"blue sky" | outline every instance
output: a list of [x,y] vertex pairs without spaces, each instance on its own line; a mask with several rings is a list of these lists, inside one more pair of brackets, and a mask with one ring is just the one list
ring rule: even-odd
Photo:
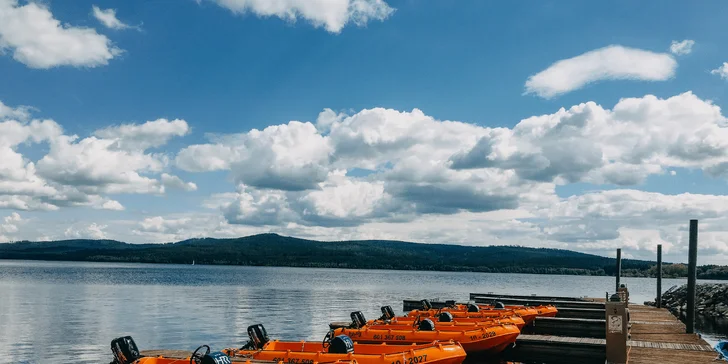
[[508,244],[556,247],[609,255],[619,246],[633,257],[653,257],[656,244],[664,244],[670,258],[683,261],[686,238],[684,228],[690,218],[704,218],[706,229],[703,262],[717,262],[728,256],[728,229],[722,228],[728,156],[724,112],[728,74],[728,35],[724,30],[726,2],[669,3],[659,1],[598,3],[575,1],[531,2],[347,0],[285,0],[276,8],[260,0],[102,1],[0,1],[0,131],[11,137],[0,143],[8,165],[0,173],[0,241],[100,237],[136,242],[166,242],[196,236],[237,236],[267,231],[326,240],[379,238],[481,245]]

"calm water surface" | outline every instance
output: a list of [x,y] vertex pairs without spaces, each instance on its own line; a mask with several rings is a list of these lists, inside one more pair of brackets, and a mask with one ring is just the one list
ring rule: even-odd
[[[108,363],[111,359],[109,347],[112,338],[131,334],[141,349],[193,349],[205,343],[216,349],[241,345],[247,341],[246,327],[256,323],[264,324],[271,338],[287,340],[321,340],[328,330],[328,321],[348,319],[349,312],[361,309],[367,318],[379,317],[381,305],[390,305],[400,314],[403,299],[433,298],[467,300],[469,292],[489,292],[601,297],[613,287],[614,277],[604,277],[402,271],[248,267],[17,261],[0,261],[0,363],[39,363],[43,362]],[[639,303],[654,298],[655,280],[642,278],[622,278],[630,289],[630,298]],[[685,279],[664,279],[663,289],[685,283]],[[707,324],[706,329],[721,332],[720,326],[711,329]],[[712,334],[712,339],[726,334]]]

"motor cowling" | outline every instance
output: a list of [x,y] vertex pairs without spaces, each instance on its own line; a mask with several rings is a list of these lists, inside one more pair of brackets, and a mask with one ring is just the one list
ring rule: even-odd
[[470,303],[469,303],[467,307],[468,307],[468,312],[474,313],[475,312],[479,312],[479,307],[477,305]]
[[421,320],[418,326],[418,330],[423,331],[434,331],[435,329],[435,325],[433,321],[429,319],[425,319]]
[[420,301],[422,303],[424,311],[425,310],[430,310],[432,309],[432,305],[428,299],[424,299]]
[[395,316],[394,310],[393,310],[391,306],[387,305],[388,306],[382,306],[381,309],[382,315],[382,319],[386,320],[390,320],[394,318]]
[[201,364],[232,364],[230,357],[221,352],[212,352],[202,357]]
[[362,312],[360,311],[354,311],[356,312],[351,312],[350,316],[352,320],[352,326],[355,328],[361,328],[365,326],[366,326],[367,322]]
[[451,322],[453,321],[453,317],[451,313],[449,312],[443,312],[439,314],[438,319],[439,322]]
[[111,349],[115,360],[111,363],[118,364],[130,364],[142,357],[143,357],[140,353],[136,344],[131,336],[123,336],[115,339],[111,341]]
[[505,305],[501,302],[497,301],[499,302],[494,302],[496,303],[492,306],[496,309],[505,309]]
[[328,352],[330,353],[343,354],[354,353],[354,344],[350,337],[346,335],[338,335],[331,340]]
[[255,349],[262,349],[265,344],[269,342],[269,338],[266,330],[262,324],[248,326],[247,330],[250,341],[246,346]]
[[454,300],[446,300],[445,303],[446,306],[449,307],[455,307],[456,303],[456,301]]

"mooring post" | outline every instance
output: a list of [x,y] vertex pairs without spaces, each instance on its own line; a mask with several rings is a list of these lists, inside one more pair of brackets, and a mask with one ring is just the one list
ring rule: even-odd
[[615,272],[616,280],[616,285],[615,292],[617,292],[620,286],[621,266],[621,248],[617,248],[616,267],[616,274]]
[[662,282],[661,283],[662,277],[662,245],[658,243],[657,248],[657,294],[655,303],[657,308],[661,308]]
[[698,220],[690,219],[689,234],[688,281],[686,324],[686,333],[694,333],[695,317],[696,282],[697,251],[698,237]]

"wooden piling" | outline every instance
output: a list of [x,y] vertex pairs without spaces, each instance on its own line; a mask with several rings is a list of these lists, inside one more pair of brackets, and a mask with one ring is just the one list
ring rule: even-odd
[[621,266],[621,248],[617,248],[616,266],[616,270],[615,274],[616,278],[616,285],[615,292],[617,292],[620,286]]
[[695,310],[696,288],[697,247],[698,239],[698,220],[693,219],[690,220],[689,233],[689,246],[688,269],[688,283],[687,302],[686,325],[686,333],[695,333]]
[[658,243],[657,250],[657,294],[655,303],[657,308],[661,308],[662,282],[662,245]]

